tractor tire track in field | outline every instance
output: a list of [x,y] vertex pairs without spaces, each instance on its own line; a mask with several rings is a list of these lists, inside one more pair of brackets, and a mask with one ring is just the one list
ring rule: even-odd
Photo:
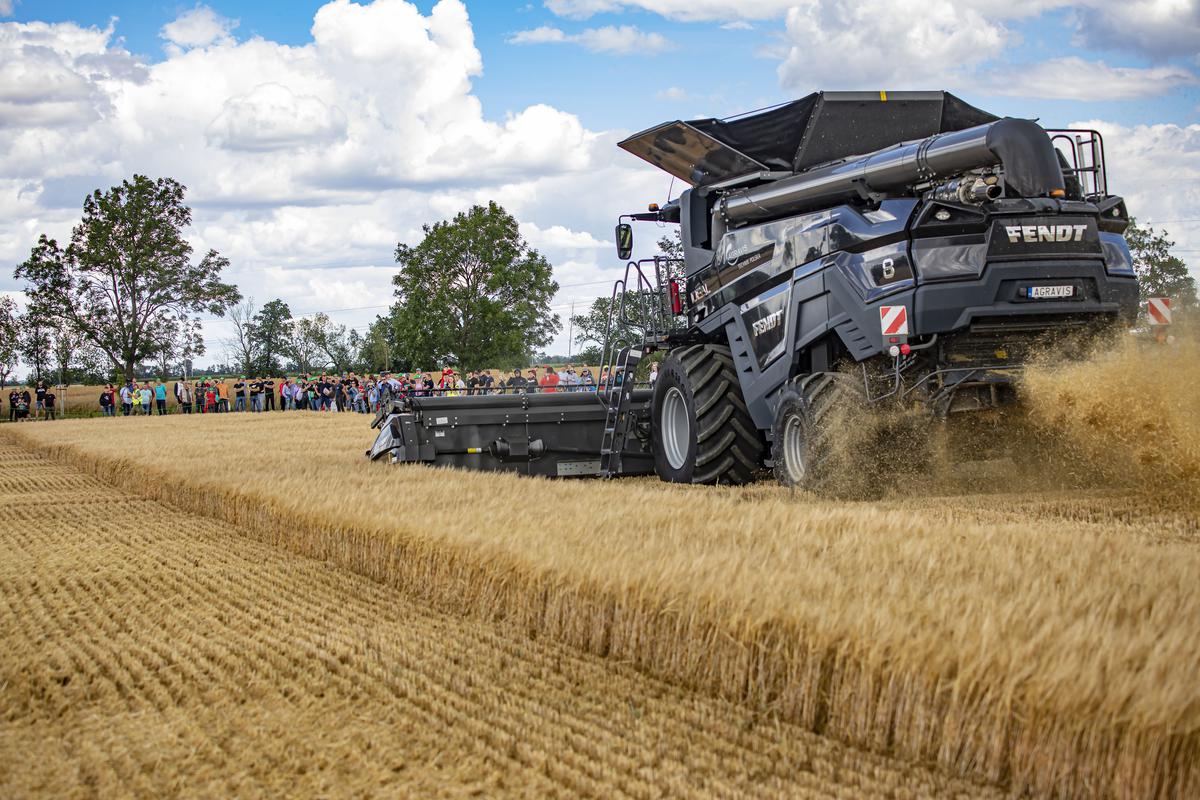
[[363,576],[242,537],[225,524],[119,491],[86,474],[0,441],[0,551],[0,797],[273,795],[871,797],[986,796],[994,789],[842,745],[742,707],[699,695],[562,645],[503,634],[485,623],[437,613]]

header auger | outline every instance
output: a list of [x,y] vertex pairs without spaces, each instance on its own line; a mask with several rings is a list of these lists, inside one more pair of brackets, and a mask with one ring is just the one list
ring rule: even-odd
[[[609,330],[635,330],[637,341],[608,341],[605,364],[612,378],[597,392],[394,400],[376,419],[382,429],[371,457],[547,475],[655,474],[672,482],[741,484],[770,466],[784,484],[820,488],[831,410],[841,404],[895,402],[927,409],[931,417],[942,418],[1011,404],[1022,366],[1035,350],[1068,334],[1100,332],[1129,324],[1137,315],[1138,290],[1124,233],[1129,220],[1123,200],[1107,191],[1102,139],[1093,131],[1045,131],[1033,121],[994,117],[945,92],[825,92],[742,117],[668,122],[631,137],[619,145],[688,184],[678,198],[645,212],[622,215],[617,226],[618,255],[627,260],[633,252],[633,221],[680,224],[683,263],[657,259],[630,263],[613,292],[613,312],[626,322]],[[654,350],[666,352],[653,389],[633,384],[639,361]]]

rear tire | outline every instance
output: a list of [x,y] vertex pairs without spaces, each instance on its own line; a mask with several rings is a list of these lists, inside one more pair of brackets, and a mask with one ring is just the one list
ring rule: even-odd
[[835,406],[848,403],[861,404],[862,395],[845,375],[823,372],[791,379],[780,391],[773,430],[772,456],[774,473],[778,481],[785,486],[817,492],[826,489],[830,479],[830,463],[833,447],[829,413]]
[[663,481],[680,483],[741,485],[753,481],[762,461],[765,445],[747,410],[729,348],[715,345],[696,345],[672,351],[662,363],[654,389],[652,408],[652,443],[656,472]]

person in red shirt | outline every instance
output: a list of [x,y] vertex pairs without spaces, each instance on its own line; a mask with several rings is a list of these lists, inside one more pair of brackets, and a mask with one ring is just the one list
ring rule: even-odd
[[544,393],[554,393],[559,382],[559,377],[552,367],[547,366],[543,375],[539,383]]

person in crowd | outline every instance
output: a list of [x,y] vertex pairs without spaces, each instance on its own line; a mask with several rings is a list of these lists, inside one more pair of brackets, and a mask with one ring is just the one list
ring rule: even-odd
[[263,384],[261,380],[257,379],[251,379],[249,386],[250,406],[252,412],[258,412],[262,411],[262,400]]
[[139,416],[142,412],[142,394],[140,388],[131,385],[130,390],[132,398],[132,405],[131,416]]
[[141,402],[142,413],[148,417],[152,414],[153,406],[153,399],[154,391],[148,381],[143,383],[142,387],[139,391]]
[[650,385],[653,386],[658,378],[658,362],[653,362],[650,366],[650,370],[648,380]]
[[206,382],[198,378],[194,383],[192,395],[195,413],[203,413],[204,409]]
[[228,388],[225,383],[225,379],[221,379],[216,382],[215,387],[217,398],[217,412],[222,413],[229,412],[230,408],[228,393]]
[[286,399],[284,389],[289,384],[289,379],[285,377],[280,382],[278,388],[278,407],[280,411],[285,410],[285,403]]
[[559,382],[559,377],[552,366],[546,366],[542,377],[539,384],[543,393],[556,393]]
[[111,392],[112,388],[111,384],[107,384],[99,396],[99,404],[102,416],[113,416],[114,411],[113,404],[113,400]]
[[212,382],[205,381],[204,413],[216,413],[217,397],[215,387]]
[[589,369],[585,367],[580,374],[579,382],[581,390],[586,391],[595,391],[596,389],[595,381]]
[[191,390],[186,382],[180,381],[177,385],[177,400],[182,413],[186,414],[190,414],[192,410],[192,404],[193,400]]
[[275,411],[275,382],[273,378],[268,377],[261,381],[262,387],[262,410],[267,411]]
[[182,407],[183,403],[181,396],[181,390],[187,385],[185,380],[182,376],[180,379],[176,380],[172,388],[172,392],[178,404]]
[[22,387],[20,391],[14,392],[15,400],[10,396],[11,409],[10,412],[10,417],[13,421],[20,422],[29,418],[32,399],[31,393],[27,387]]
[[47,420],[56,420],[56,397],[52,387],[47,387],[43,400],[44,406],[44,414],[43,418]]
[[233,389],[235,396],[235,400],[234,411],[238,412],[242,412],[246,411],[246,381],[245,376],[240,376],[233,385]]
[[160,379],[154,388],[155,404],[157,414],[160,416],[167,414],[167,396],[165,384]]
[[519,369],[514,369],[511,376],[505,381],[505,387],[507,392],[513,394],[521,393],[525,390],[526,383],[525,379]]
[[9,394],[9,421],[12,422],[16,421],[16,416],[18,404],[20,403],[20,390],[15,386]]
[[121,386],[119,395],[120,394],[123,416],[129,417],[132,413],[132,400],[133,390],[130,383],[126,383]]
[[45,413],[45,397],[48,390],[45,380],[38,380],[35,385],[34,391],[34,395],[36,403],[35,408],[34,418],[44,417]]
[[536,369],[530,369],[527,371],[526,384],[526,391],[531,394],[539,392],[539,384]]
[[563,370],[558,373],[558,391],[572,392],[577,390],[578,378],[572,364],[567,364]]
[[333,384],[334,388],[333,405],[333,411],[338,412],[346,411],[348,402],[347,393],[348,384],[344,381],[335,379]]

